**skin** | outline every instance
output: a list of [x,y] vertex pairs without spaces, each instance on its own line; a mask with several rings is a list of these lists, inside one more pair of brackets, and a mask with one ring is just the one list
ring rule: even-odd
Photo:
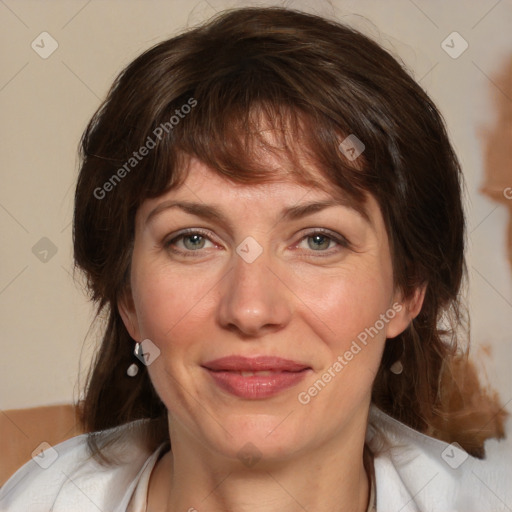
[[[215,173],[198,160],[191,159],[185,184],[157,198],[146,200],[137,211],[131,275],[131,289],[119,303],[119,311],[134,341],[151,340],[162,352],[147,369],[156,390],[167,407],[172,449],[157,463],[150,480],[148,512],[175,511],[295,512],[301,510],[366,511],[369,488],[362,457],[372,386],[387,338],[395,337],[405,329],[421,308],[424,290],[418,290],[407,303],[395,289],[387,234],[377,202],[369,196],[366,204],[370,222],[365,221],[355,210],[340,203],[299,219],[279,221],[278,216],[285,207],[332,198],[327,192],[302,185],[280,171],[284,164],[268,157],[278,179],[264,185],[238,185]],[[305,363],[313,369],[301,383],[270,398],[254,400],[240,399],[218,388],[201,364],[233,353],[248,356],[275,355]],[[376,322],[396,302],[403,307],[367,345],[305,406],[296,398],[322,376],[363,330]],[[195,216],[176,207],[164,209],[145,223],[153,209],[169,200],[191,201],[218,207],[230,224]],[[235,250],[248,235],[256,239],[263,252],[249,264]],[[251,468],[242,463],[237,453],[250,442],[261,457]],[[344,246],[333,238],[312,237],[319,227],[348,239],[350,245]],[[185,227],[206,230],[208,238],[176,238]]]

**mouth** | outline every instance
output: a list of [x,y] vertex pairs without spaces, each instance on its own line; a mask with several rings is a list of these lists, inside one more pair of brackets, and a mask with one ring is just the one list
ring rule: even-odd
[[248,357],[235,355],[225,357],[213,360],[203,364],[203,367],[213,371],[253,372],[298,372],[310,368],[309,365],[296,361],[275,356],[266,356]]
[[208,362],[202,365],[217,386],[221,389],[240,398],[249,399],[260,399],[272,397],[285,390],[296,385],[303,380],[312,368],[300,362],[273,356],[263,356],[251,358],[240,356],[229,356]]

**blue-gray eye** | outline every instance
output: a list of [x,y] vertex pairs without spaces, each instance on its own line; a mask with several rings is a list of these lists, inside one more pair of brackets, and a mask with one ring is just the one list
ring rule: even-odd
[[[197,230],[190,230],[177,235],[177,236],[163,243],[164,247],[174,252],[185,253],[190,253],[197,252],[202,249],[204,249],[207,242],[212,243],[208,235],[207,234]],[[180,247],[179,242],[183,245]]]
[[331,254],[332,252],[327,249],[332,249],[335,251],[350,247],[349,241],[342,235],[321,229],[314,230],[304,235],[301,239],[298,247],[303,250],[309,250],[318,253],[324,253]]
[[[331,242],[333,242],[332,238],[325,235],[319,234],[315,234],[307,237],[308,241],[308,246],[313,250],[319,250],[328,249]],[[312,244],[311,241],[315,241]]]
[[[198,234],[192,234],[190,235],[182,236],[180,237],[183,241],[184,246],[188,249],[194,250],[197,249],[201,249],[204,247],[205,239],[202,235]],[[189,244],[187,244],[187,240],[188,241],[192,242]]]

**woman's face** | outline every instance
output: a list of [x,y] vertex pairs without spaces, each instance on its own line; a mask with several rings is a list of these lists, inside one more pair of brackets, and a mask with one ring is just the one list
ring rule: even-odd
[[[289,457],[325,444],[345,440],[352,435],[363,436],[373,382],[387,337],[394,337],[407,327],[412,313],[394,292],[390,247],[378,203],[370,196],[366,205],[368,220],[338,198],[288,179],[261,185],[237,185],[216,174],[199,161],[192,159],[185,184],[155,199],[146,200],[138,210],[131,273],[131,296],[119,304],[122,317],[132,337],[137,341],[150,340],[146,348],[152,354],[148,371],[156,390],[169,411],[171,436],[180,436],[229,457],[236,457],[250,446],[264,457]],[[245,372],[259,368],[266,371],[252,375]],[[234,355],[231,360],[217,361]]]

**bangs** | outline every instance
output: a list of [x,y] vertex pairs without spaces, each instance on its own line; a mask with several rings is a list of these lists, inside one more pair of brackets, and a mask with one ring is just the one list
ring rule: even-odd
[[[136,168],[110,193],[108,197],[121,196],[132,214],[145,199],[157,197],[183,183],[186,178],[189,160],[193,157],[233,183],[257,185],[290,178],[305,186],[323,190],[333,197],[341,197],[366,218],[366,196],[392,184],[385,184],[384,167],[389,166],[389,154],[380,133],[386,131],[386,116],[376,116],[375,111],[382,95],[374,83],[360,78],[365,88],[353,89],[355,77],[341,72],[328,61],[319,67],[321,45],[291,49],[295,35],[279,32],[261,39],[250,37],[241,40],[209,31],[195,33],[189,42],[179,37],[156,46],[137,59],[119,76],[103,106],[92,121],[84,140],[84,155],[95,169],[96,187],[101,187],[130,159]],[[350,136],[362,141],[364,152],[351,159],[339,147]],[[152,148],[143,159],[135,161],[131,156],[151,138]],[[114,119],[109,130],[102,121],[106,118]]]
[[[219,98],[220,91],[211,89],[205,94],[193,95],[197,102],[195,109],[172,130],[168,139],[163,141],[159,153],[160,162],[155,162],[156,173],[161,179],[154,183],[150,196],[155,197],[183,184],[187,176],[189,160],[194,157],[221,176],[236,184],[260,184],[291,180],[307,187],[322,190],[334,198],[338,197],[368,219],[365,207],[367,186],[363,154],[355,161],[350,162],[340,149],[340,144],[347,136],[326,119],[279,99],[259,99],[258,91],[245,91],[244,97],[224,93],[225,98]],[[250,92],[256,92],[254,101],[248,96]]]

